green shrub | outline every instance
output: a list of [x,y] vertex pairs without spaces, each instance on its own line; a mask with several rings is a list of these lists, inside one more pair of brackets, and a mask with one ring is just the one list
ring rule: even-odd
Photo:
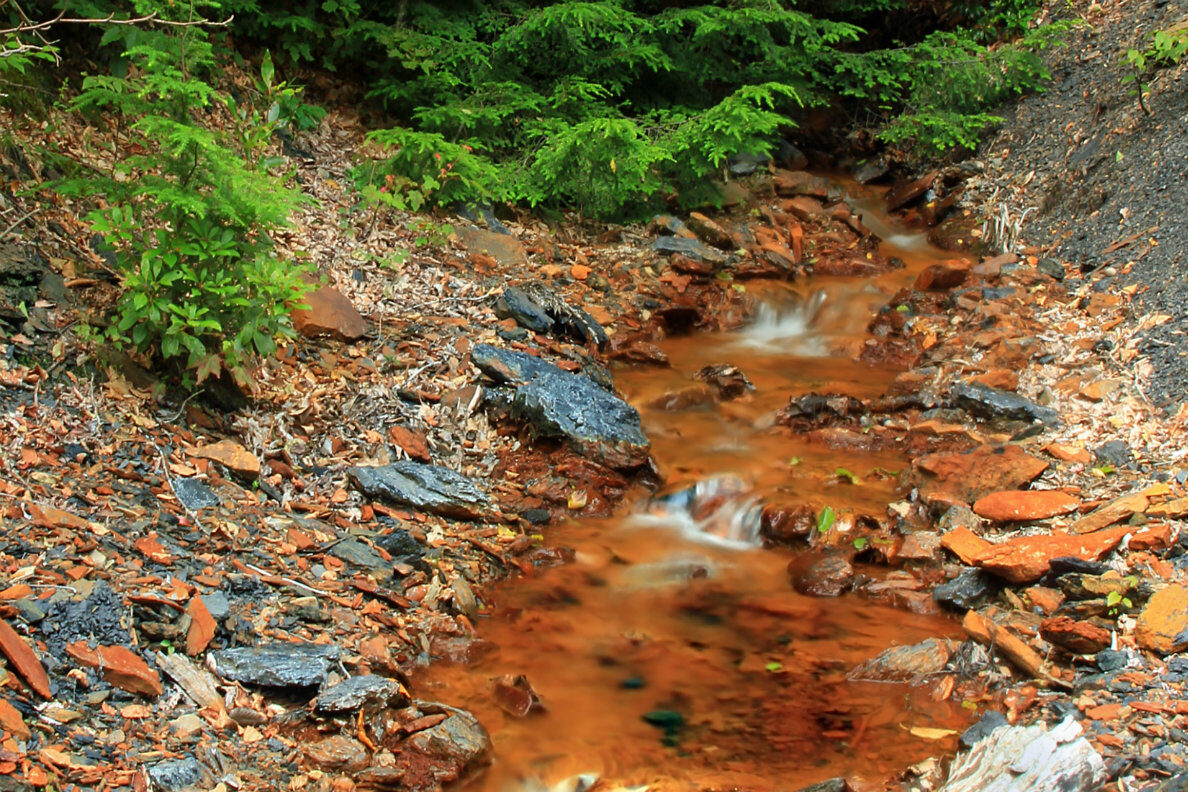
[[[137,152],[115,161],[109,170],[78,174],[59,186],[63,192],[95,199],[99,206],[88,217],[94,228],[114,248],[124,290],[116,305],[114,322],[105,330],[106,338],[167,362],[176,361],[197,383],[226,369],[242,382],[252,356],[274,351],[276,336],[292,333],[287,316],[305,291],[301,267],[276,259],[269,233],[285,225],[303,198],[275,171],[280,161],[265,154],[278,124],[281,100],[295,96],[295,89],[276,81],[270,58],[264,60],[255,97],[240,103],[217,91],[207,79],[215,62],[212,45],[200,28],[190,27],[164,32],[141,29],[129,36],[126,76],[98,75],[87,77],[71,109],[105,115],[126,124],[132,139],[121,151]],[[220,111],[231,118],[230,133],[218,132],[210,122]]]

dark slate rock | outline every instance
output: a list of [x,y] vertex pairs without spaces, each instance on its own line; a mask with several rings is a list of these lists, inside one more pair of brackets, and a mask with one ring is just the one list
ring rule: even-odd
[[396,703],[400,696],[400,688],[397,683],[387,678],[375,675],[367,675],[349,678],[322,691],[314,701],[314,707],[317,712],[330,713],[351,712],[367,706],[387,707]]
[[860,184],[869,184],[882,178],[889,172],[889,163],[883,158],[879,157],[865,160],[858,164],[853,170],[852,175]]
[[955,578],[935,587],[932,595],[935,602],[959,611],[966,611],[977,607],[998,591],[999,585],[991,575],[979,569],[966,567]]
[[230,602],[226,595],[220,591],[215,591],[201,595],[201,600],[214,620],[219,623],[230,614]]
[[674,235],[689,236],[691,233],[683,221],[672,215],[664,214],[653,217],[650,227],[659,233],[669,235]]
[[223,678],[248,684],[282,688],[305,688],[322,686],[333,663],[337,662],[342,654],[341,648],[331,645],[284,643],[275,643],[261,646],[227,649],[214,653],[214,659],[217,672]]
[[1032,422],[1038,420],[1046,426],[1053,427],[1061,425],[1058,413],[1053,409],[1041,406],[1017,394],[974,383],[962,383],[952,386],[950,396],[955,405],[973,415],[991,419],[1008,419]]
[[1126,668],[1132,655],[1126,650],[1117,650],[1105,649],[1097,653],[1094,657],[1095,663],[1100,670],[1104,672],[1109,672],[1120,671]]
[[960,736],[959,741],[963,748],[969,749],[987,737],[994,731],[1002,726],[1008,725],[1006,717],[1000,712],[993,710],[988,710],[979,720],[971,726]]
[[499,382],[518,384],[502,401],[509,415],[528,424],[540,435],[565,438],[577,451],[599,463],[618,468],[638,467],[648,459],[649,442],[641,427],[639,414],[634,408],[584,376],[567,372],[527,354],[479,344],[471,350],[472,361],[486,374]]
[[122,598],[104,581],[99,581],[94,585],[89,596],[79,599],[52,601],[45,607],[45,617],[39,626],[53,657],[65,657],[65,645],[81,640],[91,645],[117,645],[132,648],[131,634],[120,621],[126,609]]
[[521,289],[516,287],[508,287],[497,300],[495,307],[496,315],[502,318],[511,317],[522,326],[536,332],[545,332],[551,329],[554,323],[552,317],[538,304]]
[[489,206],[479,205],[468,205],[458,201],[453,208],[455,213],[464,219],[478,226],[484,226],[489,230],[498,234],[511,235],[510,229],[497,218]]
[[1126,442],[1121,440],[1111,440],[1093,449],[1093,454],[1097,462],[1101,464],[1107,464],[1117,467],[1125,466],[1130,462],[1132,457],[1130,448]]
[[1077,573],[1091,575],[1102,575],[1111,568],[1107,565],[1101,562],[1085,560],[1075,556],[1053,558],[1049,563],[1050,575],[1060,575],[1068,573]]
[[184,507],[191,511],[197,511],[202,508],[220,505],[220,500],[209,488],[206,484],[197,479],[191,478],[174,478],[173,483],[174,493]]
[[466,519],[480,519],[489,513],[490,500],[470,479],[448,468],[404,460],[389,465],[374,467],[355,467],[348,470],[348,475],[358,488],[371,497],[445,516]]
[[397,528],[376,540],[376,544],[394,557],[403,557],[412,556],[419,557],[424,553],[424,548],[406,529]]
[[736,176],[745,176],[754,173],[757,168],[764,166],[771,162],[771,157],[764,154],[755,154],[743,152],[730,157],[727,161],[727,167],[731,175]]
[[174,792],[198,785],[202,780],[203,775],[202,768],[193,757],[187,757],[183,759],[161,762],[147,767],[147,772],[154,789],[164,790],[164,792]]
[[662,236],[653,241],[652,250],[663,255],[679,254],[712,264],[725,264],[726,256],[721,252],[703,243],[699,240],[676,236]]
[[796,792],[849,792],[850,788],[844,778],[840,777],[834,777],[796,790]]
[[1037,264],[1037,269],[1042,273],[1058,281],[1063,281],[1065,277],[1065,271],[1063,266],[1056,260],[1051,258],[1040,258]]
[[45,616],[45,612],[36,601],[29,597],[22,597],[15,601],[14,605],[17,609],[23,621],[30,624],[36,624],[43,620]]
[[391,563],[387,561],[373,548],[356,539],[347,539],[334,545],[329,551],[331,555],[353,565],[376,572],[390,572]]

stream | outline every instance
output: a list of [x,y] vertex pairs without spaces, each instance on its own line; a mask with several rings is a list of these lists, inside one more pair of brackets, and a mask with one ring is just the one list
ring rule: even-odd
[[[422,697],[454,703],[472,710],[493,735],[495,764],[468,787],[486,792],[548,787],[584,773],[662,789],[794,789],[839,775],[876,780],[953,746],[910,735],[911,727],[960,728],[971,719],[958,702],[932,700],[931,686],[847,681],[847,671],[889,647],[960,633],[944,616],[915,614],[851,594],[836,598],[803,597],[791,588],[787,568],[796,551],[761,548],[758,534],[760,505],[769,497],[847,513],[882,514],[899,496],[894,474],[909,465],[901,454],[832,451],[774,423],[773,416],[793,396],[821,390],[868,398],[883,393],[898,372],[856,361],[871,314],[930,263],[953,257],[883,215],[879,197],[847,184],[852,207],[883,241],[880,252],[903,259],[907,266],[869,279],[811,278],[793,283],[747,282],[762,304],[751,323],[739,331],[669,338],[660,344],[672,367],[617,368],[616,385],[639,411],[667,486],[646,503],[625,503],[617,516],[603,520],[572,520],[549,529],[548,542],[575,550],[573,563],[497,584],[487,592],[494,613],[477,621],[478,636],[495,648],[468,667],[436,662],[415,681]],[[748,376],[755,389],[741,399],[672,410],[656,406],[665,394],[690,386],[694,372],[710,364],[733,364]],[[515,718],[497,705],[492,679],[522,674],[543,702],[543,710]],[[860,565],[859,573],[877,579],[888,570]],[[856,484],[836,474],[839,467],[854,474]]]

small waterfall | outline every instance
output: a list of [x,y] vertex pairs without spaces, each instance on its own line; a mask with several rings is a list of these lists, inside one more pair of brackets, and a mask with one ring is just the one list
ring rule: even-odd
[[827,299],[825,290],[817,290],[806,298],[801,298],[790,304],[775,304],[764,302],[759,305],[754,320],[739,332],[739,344],[758,349],[778,349],[782,351],[792,351],[799,355],[818,356],[826,354],[825,347],[813,329],[820,311]]
[[760,529],[762,504],[741,479],[731,476],[720,476],[702,481],[678,491],[654,497],[648,502],[645,512],[634,516],[633,520],[638,524],[662,525],[675,528],[685,537],[693,541],[730,549],[749,549],[761,546]]

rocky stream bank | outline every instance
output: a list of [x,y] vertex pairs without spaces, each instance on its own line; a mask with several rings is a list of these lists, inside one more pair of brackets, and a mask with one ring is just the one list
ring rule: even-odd
[[[172,399],[128,360],[100,371],[78,366],[72,323],[114,288],[67,202],[45,209],[38,244],[5,242],[3,261],[21,295],[0,308],[6,353],[0,363],[0,648],[7,662],[0,699],[0,789],[432,790],[465,779],[482,786],[504,760],[484,721],[438,692],[442,664],[478,669],[482,695],[511,722],[538,717],[549,732],[596,713],[558,710],[531,669],[490,680],[485,663],[511,648],[486,639],[502,595],[574,569],[587,557],[551,539],[639,504],[679,509],[695,533],[718,530],[728,508],[725,538],[780,567],[781,592],[730,602],[762,617],[771,633],[840,608],[869,612],[912,641],[886,637],[857,657],[845,641],[757,641],[762,650],[721,663],[762,682],[765,696],[733,708],[731,689],[715,691],[728,718],[714,720],[676,693],[645,716],[656,756],[740,773],[702,788],[788,788],[764,767],[837,754],[809,789],[1180,789],[1186,780],[1188,597],[1180,532],[1188,512],[1182,425],[1145,400],[1136,329],[1153,322],[1073,262],[1025,248],[1015,255],[975,256],[981,222],[944,199],[967,174],[957,167],[886,189],[809,173],[803,159],[740,167],[722,214],[659,217],[647,227],[558,226],[479,213],[426,229],[424,219],[359,215],[344,184],[362,134],[349,118],[333,118],[293,158],[302,187],[319,201],[281,246],[314,257],[326,281],[297,323],[303,336],[261,365],[251,404],[229,413],[201,399]],[[798,321],[796,354],[752,369],[730,356],[684,371],[704,342],[759,326],[773,306]],[[877,719],[829,709],[808,720],[780,709],[783,699],[866,684],[904,707]],[[628,771],[568,779],[561,788],[681,787],[685,781]],[[739,427],[756,440],[743,451],[692,452],[708,421]],[[763,459],[732,491],[705,486],[734,453]],[[700,562],[682,567],[674,585],[695,595],[716,570]],[[599,581],[575,574],[549,597],[584,599]],[[792,385],[760,367],[803,369]],[[922,252],[921,233],[951,252]],[[630,634],[630,651],[649,646],[648,634]],[[684,611],[730,621],[702,604]],[[629,557],[611,554],[607,568],[632,566]]]

